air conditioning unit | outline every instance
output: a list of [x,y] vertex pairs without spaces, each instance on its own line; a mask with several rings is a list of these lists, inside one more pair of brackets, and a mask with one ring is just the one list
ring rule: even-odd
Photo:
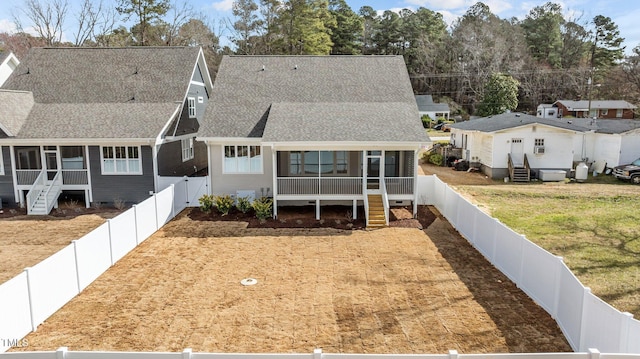
[[534,154],[544,154],[545,152],[545,147],[543,146],[537,146],[535,147],[534,148]]

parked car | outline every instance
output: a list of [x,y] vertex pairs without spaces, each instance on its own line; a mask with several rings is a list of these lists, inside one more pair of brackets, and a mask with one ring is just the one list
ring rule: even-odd
[[621,165],[614,168],[613,174],[617,179],[622,180],[628,180],[635,184],[640,184],[640,157],[630,164]]

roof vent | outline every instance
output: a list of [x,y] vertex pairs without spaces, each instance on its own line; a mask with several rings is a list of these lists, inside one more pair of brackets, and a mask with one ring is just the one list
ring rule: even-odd
[[520,117],[520,115],[521,114],[517,113],[516,112],[515,117]]
[[265,71],[266,67],[265,69],[265,65],[262,65],[262,67],[261,71]]
[[298,65],[296,65],[298,64],[294,65],[294,69],[297,70],[298,69]]

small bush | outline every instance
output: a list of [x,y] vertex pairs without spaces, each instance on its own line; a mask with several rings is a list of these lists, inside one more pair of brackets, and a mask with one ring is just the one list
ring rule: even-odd
[[206,195],[206,194],[199,198],[200,210],[206,213],[210,212],[213,206],[214,200],[214,196],[212,195]]
[[438,166],[442,166],[444,158],[443,157],[443,156],[437,153],[433,153],[429,158],[429,162]]
[[116,209],[123,211],[126,207],[126,202],[123,200],[119,198],[115,198],[113,204]]
[[272,199],[265,197],[261,197],[263,198],[258,199],[253,202],[252,206],[255,211],[257,218],[262,221],[272,216],[272,207],[273,203]]
[[222,215],[223,216],[228,215],[230,211],[233,207],[234,206],[234,202],[233,198],[229,195],[223,195],[219,196],[215,196],[214,199],[214,203],[216,208]]
[[424,115],[421,117],[422,123],[424,128],[431,128],[432,123],[432,119],[428,115]]
[[238,197],[237,200],[236,207],[239,211],[243,213],[247,213],[252,207],[252,205],[249,199],[249,197]]

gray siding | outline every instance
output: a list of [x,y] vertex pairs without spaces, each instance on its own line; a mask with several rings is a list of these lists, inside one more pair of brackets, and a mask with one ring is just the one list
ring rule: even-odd
[[194,158],[185,162],[182,161],[182,152],[181,141],[176,141],[164,144],[163,144],[158,152],[158,172],[160,176],[189,176],[207,167],[208,163],[207,152],[207,147],[205,143],[198,141],[194,141]]
[[123,200],[128,203],[138,203],[149,198],[149,192],[154,190],[154,181],[152,149],[148,146],[141,146],[142,165],[143,175],[101,175],[100,150],[100,146],[89,146],[89,152],[93,199],[94,202],[112,203],[117,199]]
[[10,156],[10,150],[8,146],[0,146],[0,160],[2,163],[4,170],[4,175],[0,175],[0,198],[2,201],[3,206],[15,203],[13,182],[11,165]]

